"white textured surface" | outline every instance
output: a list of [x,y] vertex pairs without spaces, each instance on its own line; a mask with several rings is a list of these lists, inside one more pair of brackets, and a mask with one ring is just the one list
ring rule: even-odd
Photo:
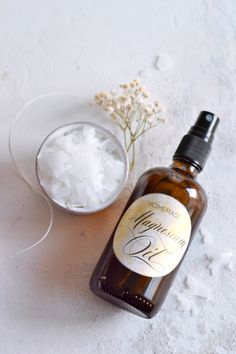
[[[0,112],[1,126],[0,153],[1,163],[0,178],[1,204],[0,208],[1,248],[0,278],[1,282],[0,352],[5,354],[52,353],[84,353],[231,354],[236,352],[235,228],[236,193],[235,188],[236,162],[235,118],[236,96],[236,4],[234,0],[164,1],[124,1],[26,1],[1,0],[0,20]],[[179,140],[201,109],[211,110],[221,116],[221,123],[210,159],[200,179],[208,194],[209,208],[201,228],[202,232],[197,234],[169,296],[158,316],[150,321],[136,317],[106,303],[91,294],[88,289],[88,279],[122,209],[126,196],[100,214],[80,217],[68,215],[56,209],[56,224],[47,240],[31,251],[22,255],[8,257],[9,251],[22,249],[35,241],[35,230],[40,233],[45,226],[46,213],[43,202],[27,188],[15,174],[7,150],[7,136],[10,122],[19,109],[31,98],[43,93],[60,90],[77,92],[86,102],[97,91],[109,89],[138,76],[138,72],[146,85],[167,108],[168,123],[158,128],[143,139],[143,147],[136,173],[155,165],[167,165]],[[198,284],[202,288],[199,295]]]

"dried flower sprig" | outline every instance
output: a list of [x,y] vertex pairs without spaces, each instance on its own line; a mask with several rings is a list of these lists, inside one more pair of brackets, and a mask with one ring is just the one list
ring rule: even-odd
[[139,80],[134,80],[128,84],[121,84],[119,92],[113,91],[106,93],[107,92],[102,92],[95,95],[95,102],[110,114],[114,121],[121,129],[123,131],[125,148],[128,152],[132,151],[130,165],[132,170],[135,162],[135,144],[138,138],[139,138],[145,133],[156,126],[160,123],[164,122],[164,119],[159,116],[162,111],[158,101],[150,102],[148,101],[149,93],[141,84]]

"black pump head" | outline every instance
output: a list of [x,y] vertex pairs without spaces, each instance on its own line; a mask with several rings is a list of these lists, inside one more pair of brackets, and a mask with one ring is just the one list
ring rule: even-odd
[[211,150],[211,146],[214,136],[215,131],[219,123],[220,119],[214,114],[206,111],[201,111],[194,125],[190,129],[187,135],[183,137],[175,153],[173,158],[174,160],[178,159],[187,161],[191,163],[196,166],[200,170],[202,170],[204,166],[209,154]]

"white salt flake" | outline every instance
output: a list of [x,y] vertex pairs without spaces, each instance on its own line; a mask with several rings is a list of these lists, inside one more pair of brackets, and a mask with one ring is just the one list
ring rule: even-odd
[[86,125],[83,129],[83,133],[84,137],[88,140],[87,141],[95,143],[95,142],[99,142],[99,141],[95,136],[95,128],[91,127],[86,127]]
[[196,298],[201,298],[207,300],[211,300],[212,298],[212,293],[210,288],[209,288],[199,280],[195,277],[191,275],[189,275],[185,278],[184,283],[185,287],[182,291],[175,294],[176,299],[177,303],[176,309],[180,311],[187,312],[185,311],[189,312],[193,317],[193,315],[197,315],[199,311],[199,309],[196,302]]
[[57,138],[53,144],[50,146],[49,144],[48,150],[52,152],[55,148],[54,149],[54,144],[58,145],[58,147],[63,148],[64,151],[70,151],[74,144],[75,136],[72,134],[68,135],[65,135]]
[[213,254],[209,252],[206,254],[206,258],[207,258],[209,262],[208,267],[210,274],[210,275],[214,275],[218,273],[220,269],[224,268],[228,270],[233,270],[233,266],[232,257],[233,256],[232,252],[228,252],[216,253]]
[[177,306],[177,310],[181,311],[185,311],[189,312],[192,311],[195,304],[194,303],[194,299],[190,291],[186,289],[185,290],[179,293],[176,293]]
[[[109,154],[113,154],[114,152],[114,155],[117,148],[116,145],[111,139],[108,139],[103,142],[106,143],[106,147],[105,148],[107,153]],[[103,146],[102,144],[104,143],[101,144],[103,148]]]
[[173,60],[168,55],[164,54],[161,54],[157,56],[154,62],[154,66],[158,71],[162,70],[166,70],[171,68],[173,65]]
[[191,275],[188,275],[185,279],[185,286],[189,289],[191,290],[192,294],[198,297],[206,299],[211,299],[212,296],[211,291],[209,288],[196,278]]
[[147,67],[148,68],[145,68],[141,70],[138,72],[138,76],[142,77],[143,78],[148,78],[152,77],[152,72],[151,68]]
[[211,245],[213,242],[213,240],[210,234],[206,232],[200,228],[198,231],[201,236],[201,242],[206,245]]

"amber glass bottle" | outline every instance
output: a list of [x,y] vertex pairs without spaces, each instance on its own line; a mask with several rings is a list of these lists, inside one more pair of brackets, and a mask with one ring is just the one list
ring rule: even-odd
[[164,300],[182,262],[196,230],[206,209],[207,201],[206,194],[196,179],[197,175],[202,170],[210,151],[214,133],[220,119],[210,112],[203,111],[199,116],[195,124],[183,138],[174,154],[173,162],[169,168],[154,168],[144,173],[139,179],[112,234],[110,239],[92,275],[90,282],[90,289],[96,294],[120,307],[145,318],[151,318],[158,312]]

